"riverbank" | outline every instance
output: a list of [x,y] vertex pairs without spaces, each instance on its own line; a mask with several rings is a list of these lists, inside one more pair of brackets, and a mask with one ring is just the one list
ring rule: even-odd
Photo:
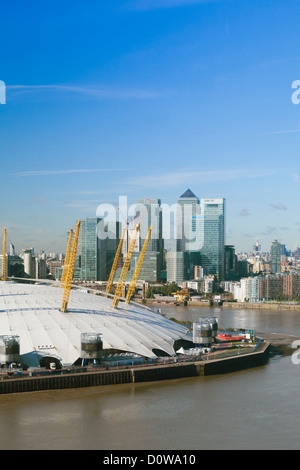
[[3,378],[0,382],[0,394],[4,394],[28,392],[85,387],[117,384],[147,382],[219,374],[227,373],[260,365],[266,362],[269,354],[270,343],[262,341],[254,351],[245,354],[239,353],[233,356],[206,360],[199,360],[183,362],[178,362],[149,366],[140,366],[118,369],[111,369],[107,371],[88,371],[81,373],[62,373],[58,373],[37,377]]
[[283,310],[300,311],[300,304],[295,303],[275,302],[250,303],[248,302],[223,302],[223,307],[225,308],[242,309],[252,309],[275,310]]
[[196,301],[177,301],[176,303],[172,302],[164,301],[160,302],[158,301],[148,300],[145,302],[143,302],[145,305],[157,307],[162,306],[180,306],[203,307],[219,307],[237,309],[251,309],[274,310],[279,310],[300,311],[300,303],[288,302],[263,302],[259,303],[241,302],[231,302],[223,301],[220,303],[216,303],[210,300]]

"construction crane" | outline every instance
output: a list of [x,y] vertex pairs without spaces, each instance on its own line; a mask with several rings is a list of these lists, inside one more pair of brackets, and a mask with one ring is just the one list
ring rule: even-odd
[[137,236],[140,226],[140,224],[138,223],[135,230],[133,237],[131,241],[125,261],[121,273],[117,286],[112,305],[114,309],[115,308],[117,307],[125,284],[127,275],[130,265],[131,260],[135,245]]
[[7,256],[6,249],[6,230],[4,227],[3,240],[2,259],[1,281],[6,281],[7,271],[6,273],[7,267],[7,259],[6,254]]
[[141,268],[145,255],[150,237],[152,228],[150,225],[147,236],[144,242],[143,247],[141,252],[134,272],[128,291],[126,298],[126,303],[129,303],[133,294],[134,294],[136,285],[138,280]]
[[128,226],[133,224],[135,220],[140,218],[140,222],[148,210],[148,208],[147,207],[141,215],[141,211],[137,211],[134,216],[130,217],[128,217],[126,221],[120,209],[119,207],[118,209],[119,211],[124,220],[125,224],[125,228],[123,230],[122,236],[117,250],[108,281],[106,288],[106,293],[107,295],[110,291],[113,284],[118,264],[122,248],[123,243]]
[[106,289],[106,293],[109,293],[113,284],[117,268],[121,252],[124,239],[127,229],[128,228],[124,228],[122,234],[118,247],[114,260],[110,274]]
[[64,288],[62,304],[61,311],[66,313],[68,304],[72,283],[73,277],[77,251],[78,242],[80,225],[80,220],[77,221],[76,228],[74,238],[72,246],[66,278]]
[[176,296],[177,300],[179,301],[186,300],[190,300],[190,298],[189,291],[186,289],[181,289],[180,291],[174,292],[173,291],[172,295]]
[[72,243],[73,233],[73,229],[71,228],[70,230],[67,247],[64,263],[63,268],[60,287],[64,287],[65,282],[69,264],[70,258],[71,249]]

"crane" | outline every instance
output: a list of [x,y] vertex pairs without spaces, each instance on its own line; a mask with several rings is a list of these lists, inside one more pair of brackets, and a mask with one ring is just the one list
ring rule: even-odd
[[112,305],[115,309],[118,305],[119,301],[122,294],[122,291],[125,284],[127,275],[132,257],[136,241],[137,235],[141,224],[137,223],[135,231],[133,237],[131,241],[127,255],[121,273],[117,286]]
[[3,240],[2,259],[2,265],[1,276],[1,280],[4,281],[6,280],[7,272],[6,273],[7,267],[7,261],[6,254],[7,256],[6,249],[6,230],[4,227]]
[[68,265],[69,265],[71,249],[73,233],[73,229],[71,228],[70,230],[67,247],[64,263],[63,268],[60,287],[64,287],[65,282],[68,269]]
[[114,281],[115,275],[117,269],[118,263],[120,256],[123,243],[124,239],[127,230],[128,229],[124,228],[122,234],[118,247],[114,260],[110,274],[106,289],[106,293],[109,293]]
[[190,300],[190,297],[188,289],[182,289],[176,292],[173,292],[172,295],[176,296],[177,300],[181,301],[182,300]]
[[72,251],[71,251],[69,263],[64,288],[62,304],[61,311],[66,313],[68,304],[71,288],[73,277],[78,243],[80,224],[80,220],[77,221],[76,228],[74,238],[72,246]]
[[129,303],[133,294],[134,294],[135,288],[137,283],[141,268],[145,255],[150,237],[152,228],[150,225],[150,227],[141,252],[132,278],[126,298],[126,303]]
[[143,214],[139,211],[136,212],[134,216],[130,217],[128,217],[126,221],[120,209],[119,207],[118,209],[119,211],[124,220],[125,224],[125,228],[123,230],[122,236],[117,250],[108,281],[106,288],[107,295],[110,291],[113,284],[114,279],[118,264],[125,235],[127,231],[127,227],[131,224],[137,219],[140,218],[140,222],[148,210],[147,206]]

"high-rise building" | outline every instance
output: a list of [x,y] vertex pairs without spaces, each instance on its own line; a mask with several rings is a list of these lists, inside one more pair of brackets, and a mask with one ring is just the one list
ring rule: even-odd
[[261,244],[260,246],[259,241],[256,241],[254,245],[253,246],[253,253],[260,253],[261,251]]
[[271,270],[272,274],[279,273],[281,272],[281,243],[276,240],[272,243],[271,248]]
[[154,199],[138,199],[136,203],[136,208],[137,220],[140,224],[139,239],[139,247],[138,252],[142,249],[150,227],[152,226],[151,233],[146,252],[140,273],[140,279],[147,281],[159,281],[161,278],[161,273],[164,267],[164,248],[162,236],[162,217],[161,200],[153,198]]
[[80,238],[81,240],[81,277],[82,281],[102,281],[106,280],[106,250],[107,244],[106,239],[98,235],[98,224],[104,219],[96,217],[94,218],[87,218],[81,222],[81,226],[80,230],[81,234]]
[[47,269],[46,260],[44,259],[37,259],[36,257],[35,262],[35,269],[36,279],[46,279],[47,277]]
[[36,278],[36,269],[35,258],[33,254],[33,249],[31,248],[32,249],[27,249],[25,250],[23,255],[24,263],[24,271],[28,278],[32,279]]
[[189,189],[182,194],[178,200],[177,208],[176,221],[176,231],[177,247],[177,251],[181,252],[190,251],[190,244],[194,243],[195,238],[195,234],[196,226],[194,225],[191,226],[192,222],[199,213],[199,200],[197,196]]
[[237,257],[234,246],[230,245],[225,245],[224,250],[225,263],[224,278],[226,280],[234,280],[238,277]]
[[121,222],[117,221],[108,221],[105,225],[104,230],[107,234],[106,243],[106,275],[107,279],[108,279],[116,253],[119,243],[121,235],[122,228],[121,226]]
[[161,199],[137,199],[136,206],[137,220],[140,224],[140,230],[139,232],[141,248],[147,236],[150,225],[152,227],[150,239],[148,243],[147,250],[153,252],[163,252],[162,229],[162,220]]
[[167,251],[167,282],[170,283],[174,282],[181,285],[184,279],[184,253],[182,252],[176,251],[178,252],[173,252],[169,251],[168,253]]
[[13,244],[11,243],[10,242],[9,255],[11,256],[15,256],[15,248]]
[[182,284],[183,281],[193,278],[193,265],[199,265],[199,258],[192,259],[192,266],[190,255],[191,245],[195,240],[194,226],[191,227],[192,222],[199,212],[199,199],[189,188],[179,197],[177,204],[176,216],[175,235],[175,246],[171,251],[167,253],[167,281]]
[[212,199],[204,198],[201,201],[201,215],[196,226],[198,227],[197,234],[201,256],[201,264],[206,270],[207,274],[215,275],[218,276],[219,281],[224,279],[224,269],[225,271],[224,254],[225,228],[225,198],[216,198]]

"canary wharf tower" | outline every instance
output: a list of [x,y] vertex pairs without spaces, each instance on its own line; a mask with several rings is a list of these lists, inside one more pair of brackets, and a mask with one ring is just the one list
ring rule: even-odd
[[177,246],[177,251],[182,252],[189,251],[190,244],[194,239],[195,235],[190,232],[191,221],[195,218],[198,212],[199,208],[199,200],[197,196],[189,189],[178,199],[177,212],[176,230]]

